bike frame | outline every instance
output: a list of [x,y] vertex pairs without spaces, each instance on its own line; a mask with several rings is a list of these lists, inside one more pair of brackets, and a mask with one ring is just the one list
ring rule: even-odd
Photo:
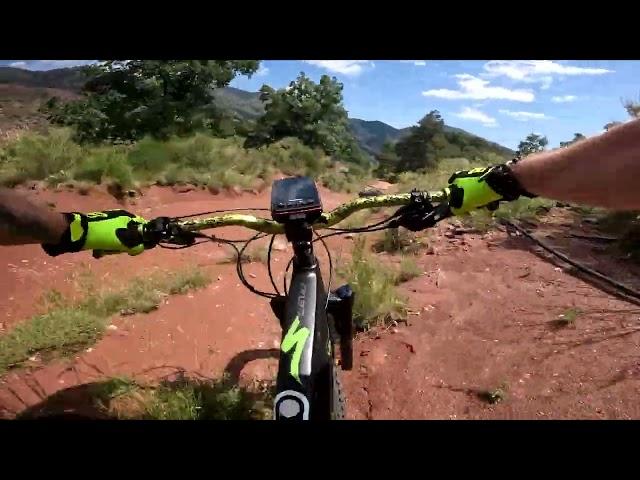
[[292,243],[294,252],[292,277],[289,293],[272,300],[272,306],[281,323],[282,331],[282,338],[274,408],[274,419],[309,420],[330,418],[333,391],[331,381],[334,368],[331,339],[327,313],[328,293],[325,287],[318,262],[313,250],[311,225],[292,223],[285,225],[288,240]]

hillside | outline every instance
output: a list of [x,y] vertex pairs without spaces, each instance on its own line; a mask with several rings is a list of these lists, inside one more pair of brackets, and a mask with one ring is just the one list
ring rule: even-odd
[[[41,89],[39,96],[41,96],[43,88],[58,89],[56,95],[66,97],[78,92],[84,82],[84,77],[80,68],[70,68],[45,71],[31,71],[8,67],[0,67],[0,84],[11,84]],[[372,156],[379,153],[384,143],[389,140],[396,141],[409,132],[409,128],[399,129],[380,121],[373,121],[350,118],[351,129],[361,148]],[[255,119],[264,113],[264,108],[257,92],[250,92],[231,87],[221,89],[217,89],[214,94],[219,106],[233,112],[241,118],[246,119]],[[483,144],[488,150],[505,157],[511,156],[514,152],[510,149],[477,136],[466,131],[452,126],[445,126],[445,131],[458,132],[467,137],[469,143],[475,142]],[[12,92],[18,97],[13,98],[14,103],[27,103],[31,106],[28,110],[31,116],[35,115],[32,100],[22,101],[21,96],[34,97],[26,88]],[[0,101],[7,102],[13,99],[3,97]],[[13,114],[13,118],[18,118],[17,114]],[[59,90],[67,91],[66,95]]]

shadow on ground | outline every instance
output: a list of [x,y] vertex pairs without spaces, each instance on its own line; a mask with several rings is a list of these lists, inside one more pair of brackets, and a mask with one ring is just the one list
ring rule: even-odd
[[278,349],[244,351],[233,357],[226,366],[224,377],[213,379],[192,375],[175,367],[176,371],[156,384],[141,384],[130,378],[119,377],[80,385],[61,390],[19,413],[15,418],[23,420],[43,419],[54,420],[107,420],[112,419],[147,420],[245,420],[270,418],[275,385],[272,381],[256,381],[249,385],[239,385],[240,375],[244,367],[251,361],[268,358],[278,358]]

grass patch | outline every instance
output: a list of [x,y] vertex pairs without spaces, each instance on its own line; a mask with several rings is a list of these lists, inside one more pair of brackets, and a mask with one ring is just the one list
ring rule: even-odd
[[85,181],[94,184],[115,183],[126,189],[139,184],[157,183],[165,185],[191,184],[219,189],[238,187],[245,189],[255,188],[257,180],[268,183],[276,172],[282,172],[286,175],[306,175],[321,179],[334,190],[356,192],[369,173],[356,166],[339,167],[319,149],[312,149],[302,144],[298,139],[286,138],[273,144],[256,149],[243,148],[244,138],[237,136],[218,138],[201,132],[187,137],[176,137],[163,141],[146,138],[132,144],[108,145],[80,145],[74,142],[72,130],[64,128],[51,128],[45,133],[27,132],[4,143],[0,151],[0,183],[12,186],[31,180],[44,180],[53,187],[71,181]]
[[254,393],[236,386],[230,387],[222,381],[208,382],[192,381],[184,379],[171,383],[166,383],[151,391],[142,402],[142,418],[156,420],[239,420],[266,419],[270,413],[266,399],[257,400]]
[[398,284],[406,282],[414,278],[418,277],[422,274],[422,270],[417,264],[413,258],[405,256],[403,256],[400,262],[399,270],[396,276],[395,283]]
[[104,329],[104,318],[90,312],[83,308],[71,307],[63,307],[35,317],[28,321],[17,326],[8,333],[0,337],[0,374],[5,373],[8,369],[19,366],[25,362],[33,355],[37,353],[45,359],[54,355],[64,355],[74,353],[97,341]]
[[363,329],[395,320],[405,319],[407,314],[406,301],[397,291],[395,286],[397,273],[383,264],[365,248],[366,244],[364,238],[358,238],[355,243],[351,261],[346,265],[337,269],[337,274],[351,284],[356,293],[353,313],[356,324]]
[[392,228],[385,230],[372,247],[375,252],[381,252],[396,253],[400,252],[404,254],[409,254],[416,253],[422,248],[426,246],[425,241],[417,237],[416,234],[403,228]]
[[[242,254],[241,261],[243,264],[250,263],[257,263],[255,262],[266,264],[268,260],[268,246],[264,245],[247,248]],[[238,251],[228,246],[228,252],[224,258],[217,263],[222,264],[236,264],[238,256]]]
[[515,220],[533,221],[545,214],[555,205],[554,201],[538,197],[530,199],[525,197],[522,197],[514,201],[501,203],[499,208],[493,213],[494,217]]
[[105,419],[116,419],[131,420],[135,419],[158,420],[260,420],[272,418],[274,385],[256,381],[251,387],[234,386],[223,380],[194,380],[180,374],[178,380],[166,381],[156,385],[139,383],[127,377],[116,377],[103,381],[59,391],[41,404],[22,413],[18,419],[41,418],[77,411],[83,415]]
[[571,327],[575,327],[576,320],[582,312],[576,308],[571,308],[558,315],[557,319],[552,320],[549,322],[552,327],[556,329]]
[[507,383],[503,383],[498,387],[490,390],[482,391],[478,393],[478,397],[482,400],[490,404],[496,404],[504,402],[507,398]]
[[198,269],[191,269],[186,271],[159,274],[149,277],[138,278],[130,282],[126,289],[114,291],[97,291],[90,280],[85,284],[86,292],[81,300],[73,301],[64,299],[60,293],[54,290],[45,295],[43,302],[48,311],[20,324],[0,338],[0,374],[23,364],[36,353],[45,358],[69,355],[77,352],[96,342],[104,331],[108,318],[117,313],[123,314],[146,313],[158,308],[163,297],[170,294],[178,294],[207,285],[211,279]]

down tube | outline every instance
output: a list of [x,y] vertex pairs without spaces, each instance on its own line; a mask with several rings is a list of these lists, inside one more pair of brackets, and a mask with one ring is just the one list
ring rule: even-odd
[[325,310],[327,295],[318,265],[314,268],[294,272],[285,309],[277,385],[277,393],[274,403],[274,420],[307,420],[326,416],[326,407],[314,400],[318,397],[317,388],[325,388],[321,373],[330,362],[328,347],[329,336]]

